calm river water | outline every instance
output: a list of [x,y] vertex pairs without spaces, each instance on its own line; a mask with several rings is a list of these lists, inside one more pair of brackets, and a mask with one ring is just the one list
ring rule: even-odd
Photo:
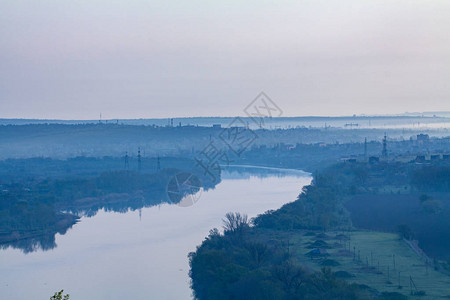
[[254,167],[231,167],[222,172],[222,180],[213,190],[203,191],[198,202],[189,207],[165,204],[122,213],[100,211],[93,217],[85,217],[64,235],[56,235],[57,248],[47,251],[38,251],[26,254],[17,249],[0,250],[0,299],[9,300],[31,300],[48,299],[56,291],[62,289],[71,294],[72,300],[129,299],[192,299],[192,293],[189,286],[187,254],[196,248],[213,227],[221,228],[221,220],[227,212],[241,212],[253,217],[270,209],[276,209],[288,202],[294,201],[303,186],[309,184],[311,180],[310,174],[295,170]]

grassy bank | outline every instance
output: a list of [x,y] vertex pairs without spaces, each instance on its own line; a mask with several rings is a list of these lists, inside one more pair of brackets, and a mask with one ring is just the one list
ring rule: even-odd
[[[416,254],[412,248],[395,234],[369,231],[353,231],[348,233],[336,232],[329,232],[325,233],[308,231],[294,234],[291,238],[292,248],[297,258],[313,269],[318,271],[324,266],[331,267],[333,271],[351,282],[366,285],[381,292],[399,292],[414,299],[437,299],[450,298],[450,277],[438,271],[434,270],[432,266],[426,264],[425,260]],[[307,254],[312,250],[310,245],[323,244],[328,255],[311,259]],[[411,292],[416,293],[423,290],[426,296],[411,296]]]

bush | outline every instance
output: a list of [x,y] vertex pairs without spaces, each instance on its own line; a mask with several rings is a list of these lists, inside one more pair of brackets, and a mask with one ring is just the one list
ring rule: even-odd
[[70,295],[69,294],[63,295],[64,290],[62,290],[58,292],[54,292],[56,293],[49,299],[52,300],[69,300]]

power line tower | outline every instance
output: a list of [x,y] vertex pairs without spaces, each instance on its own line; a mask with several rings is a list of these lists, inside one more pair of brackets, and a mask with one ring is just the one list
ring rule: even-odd
[[367,157],[367,138],[365,138],[364,145],[364,158],[366,161]]
[[138,170],[141,171],[141,155],[140,146],[138,149]]
[[413,295],[418,294],[419,291],[413,280],[413,279],[410,275],[410,294]]
[[382,156],[386,158],[387,156],[387,136],[385,132],[383,140],[383,145]]
[[125,165],[125,169],[128,170],[129,168],[129,159],[128,152],[126,152],[124,159]]
[[157,171],[160,171],[161,169],[160,161],[160,157],[158,155],[157,160]]

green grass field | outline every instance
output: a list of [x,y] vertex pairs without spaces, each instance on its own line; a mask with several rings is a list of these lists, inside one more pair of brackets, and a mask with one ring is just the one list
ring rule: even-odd
[[[299,259],[315,270],[320,270],[325,258],[311,260],[305,254],[312,250],[308,246],[316,240],[322,240],[331,246],[327,251],[329,255],[325,259],[334,260],[340,265],[330,267],[335,271],[344,271],[355,276],[346,279],[352,282],[367,285],[381,292],[398,292],[406,295],[411,299],[450,299],[450,276],[434,270],[432,266],[427,266],[424,259],[420,258],[404,241],[399,239],[397,234],[363,231],[355,231],[345,234],[350,237],[349,241],[336,239],[337,232],[326,232],[327,237],[300,235],[296,235],[291,239],[292,248]],[[412,286],[412,291],[425,291],[426,296],[411,296],[411,277],[416,287]]]

